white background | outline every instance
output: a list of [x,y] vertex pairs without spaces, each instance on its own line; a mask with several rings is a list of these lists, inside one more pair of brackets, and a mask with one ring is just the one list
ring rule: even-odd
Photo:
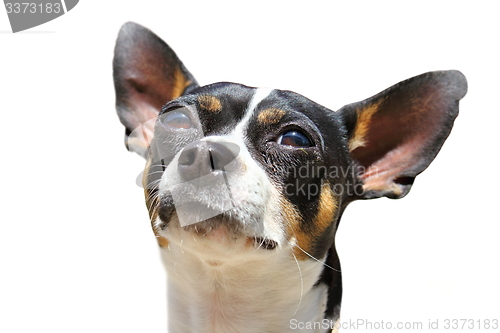
[[0,106],[1,138],[0,279],[0,332],[166,332],[165,277],[140,190],[134,182],[143,165],[141,158],[124,150],[123,129],[115,113],[111,63],[115,39],[121,24],[131,20],[147,26],[163,38],[176,52],[201,84],[227,81],[296,91],[334,110],[370,96],[402,80],[430,70],[459,69],[467,76],[470,90],[460,105],[460,114],[451,135],[433,164],[417,179],[410,194],[401,200],[382,199],[353,203],[345,213],[337,237],[344,282],[342,320],[366,319],[373,322],[422,321],[425,329],[429,320],[460,319],[500,319],[500,292],[498,170],[500,67],[498,5],[493,1],[371,2],[323,1],[247,1],[81,1],[69,14],[23,33],[11,34],[6,12],[0,9]]

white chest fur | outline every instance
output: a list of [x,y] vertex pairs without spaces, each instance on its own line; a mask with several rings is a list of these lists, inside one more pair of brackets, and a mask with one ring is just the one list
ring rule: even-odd
[[321,273],[322,265],[313,261],[295,262],[290,250],[280,249],[259,260],[249,257],[246,261],[244,257],[233,256],[227,261],[208,261],[175,244],[171,244],[168,248],[163,249],[162,254],[168,276],[169,333],[189,332],[204,333],[297,332],[301,330],[291,329],[291,320],[298,322],[320,322],[323,318],[327,295],[325,286],[313,287]]

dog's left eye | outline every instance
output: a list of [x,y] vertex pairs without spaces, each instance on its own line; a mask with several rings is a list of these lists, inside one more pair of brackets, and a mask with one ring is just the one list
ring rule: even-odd
[[166,113],[163,118],[163,123],[168,126],[176,128],[188,129],[192,127],[192,124],[190,118],[185,114],[181,112],[176,111],[172,111],[167,113]]
[[313,145],[312,144],[308,137],[304,134],[299,131],[295,130],[294,130],[283,133],[280,137],[279,137],[277,141],[279,144],[296,147],[310,147]]

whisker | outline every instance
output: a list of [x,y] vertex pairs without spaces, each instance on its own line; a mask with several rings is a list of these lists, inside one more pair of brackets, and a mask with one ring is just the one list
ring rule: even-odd
[[162,174],[165,172],[163,171],[155,171],[151,172],[148,172],[148,176],[149,175],[160,173]]
[[256,251],[262,248],[262,247],[264,243],[264,237],[260,237],[258,238],[254,238],[254,242],[257,243],[258,239],[260,239],[260,242],[255,250]]
[[299,302],[297,308],[294,313],[293,316],[297,313],[300,307],[302,301],[304,288],[303,278],[301,270],[300,265],[295,255],[292,251],[292,254],[294,258],[297,265],[300,277],[301,285],[301,289]]
[[149,189],[153,190],[157,190],[159,186],[159,184],[161,181],[161,179],[157,179],[155,180],[154,180],[148,183],[146,188]]
[[148,187],[147,189],[151,191],[149,192],[153,192],[147,194],[149,199],[151,200],[154,199],[158,199],[156,198],[160,196],[159,195],[158,187],[157,185],[151,188]]
[[[318,259],[311,255],[300,247],[301,246],[295,245],[298,248],[304,253],[311,258],[327,267],[335,271],[340,273],[342,271],[337,269],[336,269],[332,267]],[[294,256],[295,258],[295,255]]]

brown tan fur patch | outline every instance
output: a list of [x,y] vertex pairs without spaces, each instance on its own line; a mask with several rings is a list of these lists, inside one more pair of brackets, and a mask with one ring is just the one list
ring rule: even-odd
[[357,148],[365,145],[365,137],[368,131],[370,122],[372,117],[378,110],[380,105],[383,101],[383,99],[375,103],[370,105],[364,108],[357,111],[357,120],[354,132],[352,136],[349,141],[349,150],[352,151]]
[[323,183],[318,206],[318,211],[313,222],[312,232],[303,230],[300,226],[301,219],[299,214],[289,202],[286,204],[282,204],[282,210],[284,217],[288,223],[289,233],[295,240],[297,247],[294,248],[293,253],[298,260],[305,260],[310,257],[305,252],[310,253],[315,238],[320,236],[329,226],[334,220],[338,205],[338,201],[328,183]]
[[148,183],[148,172],[151,166],[152,160],[151,158],[148,158],[143,175],[142,182],[146,203],[151,221],[153,222],[156,218],[158,214],[157,209],[158,204],[157,197],[154,193],[152,187]]
[[283,198],[280,202],[281,207],[280,211],[286,227],[290,238],[295,238],[295,242],[298,243],[298,235],[300,231],[300,224],[302,219],[300,215],[296,209],[291,202]]
[[314,223],[316,227],[318,235],[323,233],[328,227],[333,220],[337,209],[337,199],[334,194],[329,184],[325,182],[322,186],[322,190],[320,196],[318,211]]
[[257,118],[260,123],[267,124],[267,125],[272,124],[278,123],[286,113],[287,112],[281,109],[272,108],[268,108],[259,113],[259,114]]
[[215,113],[219,113],[222,109],[222,105],[221,101],[217,98],[213,96],[207,95],[202,95],[198,96],[198,101],[201,109]]
[[146,204],[155,236],[160,247],[164,247],[168,246],[168,240],[165,238],[159,235],[158,230],[154,227],[154,223],[158,217],[158,207],[159,203],[158,199],[158,195],[152,191],[149,187],[147,183],[148,170],[151,166],[152,161],[150,157],[146,163],[145,170],[142,181],[144,189],[145,198],[146,200]]
[[169,241],[165,238],[161,236],[157,235],[156,234],[156,239],[158,243],[159,246],[162,247],[168,247]]

